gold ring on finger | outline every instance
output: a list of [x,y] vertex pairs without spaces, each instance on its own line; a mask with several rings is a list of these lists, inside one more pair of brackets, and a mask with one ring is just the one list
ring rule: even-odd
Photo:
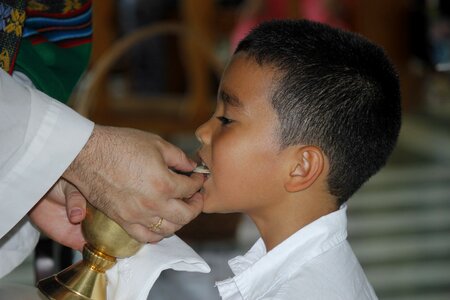
[[163,220],[163,219],[164,218],[160,217],[157,223],[153,224],[151,224],[148,228],[152,231],[158,231],[160,228],[162,224]]

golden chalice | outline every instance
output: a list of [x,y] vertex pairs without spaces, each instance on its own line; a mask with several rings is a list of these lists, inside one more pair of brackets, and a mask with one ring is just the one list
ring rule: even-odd
[[82,232],[87,242],[83,249],[83,260],[73,265],[50,277],[44,279],[38,282],[37,286],[42,293],[49,299],[62,300],[89,299],[96,300],[105,300],[107,281],[105,271],[114,266],[117,258],[125,258],[134,255],[143,245],[134,239],[119,225],[111,219],[88,203],[87,208],[86,217],[82,224]]

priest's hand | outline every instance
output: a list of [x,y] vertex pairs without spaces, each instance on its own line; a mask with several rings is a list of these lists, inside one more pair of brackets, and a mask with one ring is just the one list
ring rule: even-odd
[[63,179],[60,179],[50,190],[32,209],[29,213],[30,220],[45,234],[50,238],[63,245],[77,250],[81,250],[85,242],[81,232],[81,226],[80,222],[84,219],[86,211],[86,201],[77,188]]
[[64,178],[76,186],[89,202],[118,223],[133,237],[141,242],[156,242],[172,234],[197,216],[201,211],[203,204],[203,198],[198,192],[204,181],[204,177],[198,173],[190,176],[177,174],[174,170],[185,172],[191,172],[196,165],[178,148],[156,135],[138,130],[123,128],[108,127],[96,125],[88,142],[63,175]]

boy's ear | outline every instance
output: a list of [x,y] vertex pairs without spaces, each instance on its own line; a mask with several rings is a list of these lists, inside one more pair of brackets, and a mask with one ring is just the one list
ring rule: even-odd
[[309,187],[314,183],[324,170],[324,165],[325,161],[323,152],[318,147],[312,146],[304,146],[297,148],[291,150],[293,150],[289,164],[289,175],[285,183],[285,189],[289,192],[296,192],[307,189]]

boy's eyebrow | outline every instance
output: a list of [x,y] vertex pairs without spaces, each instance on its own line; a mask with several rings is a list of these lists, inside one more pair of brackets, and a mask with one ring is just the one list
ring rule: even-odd
[[231,106],[240,108],[240,107],[244,106],[242,104],[237,97],[223,90],[220,90],[219,93],[219,99],[223,101],[225,103]]

